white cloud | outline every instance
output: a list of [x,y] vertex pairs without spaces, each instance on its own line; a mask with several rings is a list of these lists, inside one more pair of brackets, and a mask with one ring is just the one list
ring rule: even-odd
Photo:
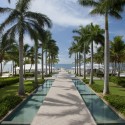
[[65,27],[70,26],[86,25],[92,22],[97,23],[102,23],[102,18],[100,17],[101,18],[96,18],[96,20],[95,21],[95,16],[92,16],[94,17],[88,15],[88,14],[90,10],[90,8],[81,7],[78,3],[77,0],[46,0],[48,1],[44,0],[33,0],[32,3],[31,10],[34,11],[40,12],[45,14],[52,20],[54,24]]

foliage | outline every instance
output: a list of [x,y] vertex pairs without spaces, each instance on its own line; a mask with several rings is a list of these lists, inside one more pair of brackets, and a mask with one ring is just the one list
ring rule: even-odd
[[89,79],[84,79],[82,80],[85,84],[89,84]]
[[[25,72],[24,77],[34,77],[34,73],[26,73]],[[13,75],[15,76],[19,76],[18,73],[17,75]]]
[[125,78],[121,78],[116,76],[110,76],[109,78],[110,82],[112,82],[120,86],[125,87]]
[[52,74],[48,74],[46,75],[44,76],[46,77],[52,77]]
[[19,77],[10,77],[8,78],[0,78],[0,88],[10,85],[15,84],[19,82]]
[[109,102],[112,106],[125,115],[125,97],[124,96],[114,95],[108,95],[110,96],[105,96],[104,99]]
[[104,77],[104,73],[102,71],[98,70],[97,70],[95,74],[96,76],[101,78]]
[[45,81],[45,79],[38,79],[38,84],[43,84]]
[[103,92],[103,87],[101,85],[93,84],[89,86],[95,91],[99,93]]
[[18,96],[12,95],[8,95],[10,96],[7,96],[3,98],[0,99],[0,118],[1,118],[6,114],[7,114],[8,111],[12,109],[22,101],[22,98]]

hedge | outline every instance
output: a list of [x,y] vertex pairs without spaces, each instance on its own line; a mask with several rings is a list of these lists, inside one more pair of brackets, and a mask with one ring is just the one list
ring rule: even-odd
[[19,77],[10,77],[8,78],[0,78],[0,88],[10,85],[14,84],[19,82]]
[[12,95],[10,95],[5,97],[1,99],[0,100],[0,118],[1,118],[7,114],[11,109],[15,108],[15,106],[17,106],[22,100],[22,98],[18,96]]
[[123,78],[115,76],[110,76],[109,79],[109,81],[114,83],[123,87],[125,87],[125,78]]
[[103,92],[103,86],[97,84],[93,84],[89,86],[96,92],[99,93]]
[[125,116],[125,97],[124,96],[114,95],[107,95],[109,96],[104,96],[104,99],[109,102],[112,106],[120,112],[124,114]]
[[[34,77],[34,73],[25,73],[24,77]],[[13,75],[19,77],[19,74],[15,75]]]

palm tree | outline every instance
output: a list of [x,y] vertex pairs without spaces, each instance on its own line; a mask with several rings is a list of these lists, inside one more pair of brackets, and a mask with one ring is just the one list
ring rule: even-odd
[[74,30],[74,32],[79,34],[80,35],[80,39],[78,43],[78,45],[80,49],[80,51],[84,53],[84,79],[86,79],[86,55],[89,51],[90,47],[89,47],[87,35],[88,33],[88,29],[85,27],[81,26],[76,30]]
[[109,36],[108,21],[109,15],[118,19],[122,18],[121,17],[119,13],[119,12],[123,11],[124,7],[123,9],[123,5],[125,4],[125,1],[121,0],[117,1],[119,0],[79,0],[79,3],[84,6],[92,6],[93,8],[93,10],[89,13],[93,14],[97,14],[106,16],[105,17],[105,47],[104,60],[105,70],[104,75],[105,73],[104,78],[104,87],[103,94],[106,95],[104,94],[109,94]]
[[59,49],[57,45],[56,46],[56,41],[55,40],[51,40],[51,48],[49,49],[50,59],[50,72],[52,75],[52,66],[58,58]]
[[46,31],[45,36],[44,46],[45,52],[45,63],[46,69],[45,74],[47,75],[48,74],[47,65],[47,59],[49,46],[51,38],[51,34],[50,31]]
[[88,30],[88,34],[87,35],[89,43],[90,41],[91,47],[91,69],[90,80],[90,84],[89,82],[90,86],[93,82],[93,53],[94,55],[93,50],[93,42],[97,43],[96,44],[100,43],[103,44],[103,39],[104,41],[103,36],[104,30],[102,29],[100,29],[99,25],[93,25],[91,22],[91,24],[87,26]]
[[2,64],[3,60],[5,60],[7,55],[7,51],[8,51],[14,46],[14,42],[16,42],[12,39],[9,39],[5,40],[4,37],[5,36],[3,36],[0,41],[0,57],[1,71],[0,76],[2,76],[2,71],[3,73],[2,68],[3,67]]
[[111,43],[111,55],[114,60],[114,62],[118,64],[118,77],[120,77],[120,64],[125,60],[123,60],[125,56],[124,57],[125,52],[124,54],[125,50],[124,52],[125,48],[125,45],[123,39],[123,37],[121,36],[116,36],[112,42]]
[[75,55],[75,59],[74,57],[75,65],[75,74],[78,74],[78,72],[77,68],[78,70],[77,61],[78,63],[77,58],[77,51],[78,53],[77,46],[78,46],[77,43],[73,42],[72,43],[72,44],[70,48],[69,49],[69,57],[71,57],[74,53]]
[[[4,12],[10,10],[9,13],[10,11],[9,17],[2,23],[0,27],[0,31],[4,30],[5,28],[6,27],[11,24],[11,28],[9,28],[6,32],[6,34],[12,36],[10,37],[15,37],[15,34],[18,33],[19,37],[19,58],[20,76],[19,89],[18,93],[19,95],[23,95],[25,94],[24,90],[23,77],[23,41],[25,32],[28,32],[32,38],[32,33],[36,31],[33,30],[37,30],[44,27],[45,25],[50,27],[51,26],[51,22],[49,18],[46,16],[42,14],[29,11],[29,7],[31,0],[19,0],[16,5],[16,8],[14,9],[9,9],[11,8],[4,9]],[[3,12],[3,10],[0,11],[2,14]]]
[[26,79],[25,74],[25,69],[26,59],[28,56],[28,52],[30,47],[29,44],[25,44],[24,47],[24,56],[23,54],[24,58],[24,76]]

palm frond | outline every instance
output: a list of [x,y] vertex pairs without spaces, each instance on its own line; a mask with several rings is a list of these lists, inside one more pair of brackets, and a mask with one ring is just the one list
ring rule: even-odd
[[16,9],[21,12],[23,13],[27,11],[25,10],[28,10],[31,2],[31,0],[18,0],[18,2],[16,4]]
[[97,0],[78,0],[79,4],[83,5],[84,6],[94,6],[98,4],[96,1]]
[[51,20],[45,15],[44,14],[31,12],[27,11],[29,12],[24,13],[26,14],[24,15],[30,19],[37,21],[37,23],[38,23],[42,26],[49,26],[47,27],[51,28],[52,24]]
[[4,8],[0,7],[0,13],[2,14],[7,13],[12,11],[14,9],[8,8]]
[[119,13],[113,10],[111,11],[110,11],[109,15],[112,17],[114,17],[118,19],[121,19],[122,17]]
[[17,11],[15,9],[14,12],[13,10],[7,19],[5,19],[5,21],[1,24],[0,28],[0,31],[2,31],[6,26],[11,24],[17,19],[17,15],[21,14]]

